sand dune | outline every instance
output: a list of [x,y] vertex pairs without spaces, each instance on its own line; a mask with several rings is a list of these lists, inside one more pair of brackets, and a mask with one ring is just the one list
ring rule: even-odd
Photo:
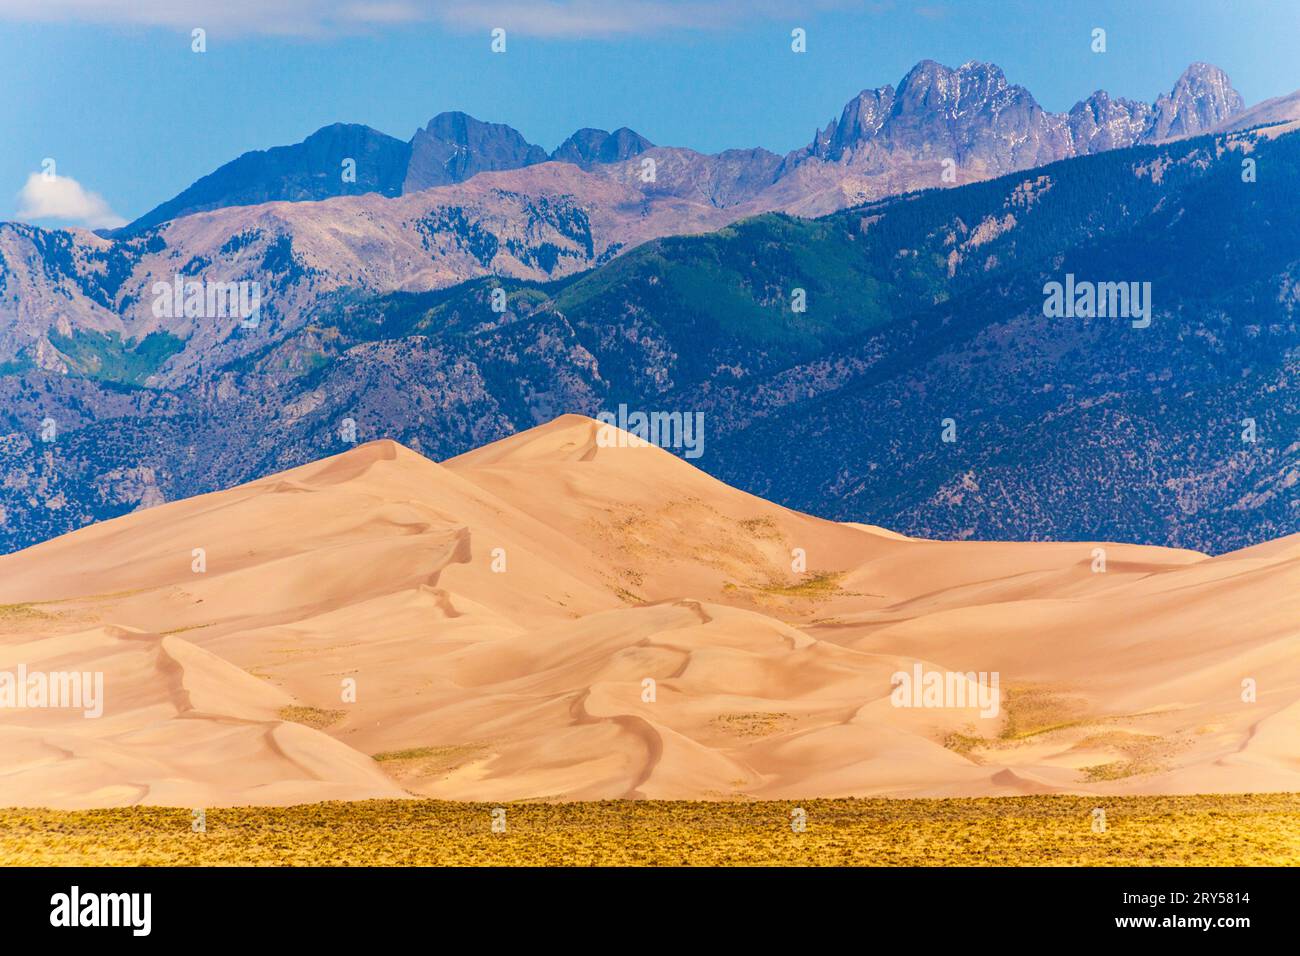
[[7,804],[65,807],[112,806],[139,802],[200,807],[231,803],[259,804],[401,795],[399,790],[367,758],[326,735],[280,717],[280,711],[294,702],[284,691],[179,638],[110,626],[0,645],[0,671],[25,663],[28,671],[104,673],[103,716],[87,717],[87,708],[23,708],[0,723],[0,751],[5,755],[0,790]]
[[[103,673],[103,716],[91,719],[75,708],[0,707],[0,804],[69,807],[143,803],[214,807],[417,794],[459,799],[702,798],[1300,791],[1300,535],[1223,556],[1115,543],[932,542],[799,514],[728,487],[655,447],[601,447],[593,420],[568,416],[439,465],[386,440],[220,493],[140,511],[0,559],[0,671]],[[996,713],[970,695],[934,706],[896,707],[894,674],[998,673]]]

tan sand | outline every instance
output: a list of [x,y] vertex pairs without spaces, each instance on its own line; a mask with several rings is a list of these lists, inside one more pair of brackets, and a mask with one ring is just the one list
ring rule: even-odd
[[[468,800],[998,795],[1044,793],[1184,793],[1300,790],[1300,535],[1211,559],[1197,552],[1110,543],[932,542],[799,514],[735,490],[655,447],[600,447],[594,420],[567,416],[439,465],[387,440],[239,487],[134,513],[0,559],[0,670],[102,672],[103,717],[68,708],[0,708],[0,805],[87,807],[140,803],[199,807],[419,795]],[[986,717],[974,697],[937,707],[897,707],[890,698],[894,673],[922,671],[998,672],[998,712]],[[1106,573],[1093,572],[1097,547],[1106,549]],[[206,571],[193,571],[194,549],[205,549]],[[1255,681],[1255,700],[1242,700],[1245,680]]]

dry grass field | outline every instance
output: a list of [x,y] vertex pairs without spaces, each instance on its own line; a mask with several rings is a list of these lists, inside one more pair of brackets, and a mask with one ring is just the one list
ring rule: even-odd
[[[752,802],[624,801],[506,804],[504,833],[493,832],[493,805],[425,800],[385,800],[321,803],[281,808],[208,809],[204,815],[205,832],[194,832],[191,810],[142,807],[86,811],[0,809],[0,863],[7,865],[284,865],[473,866],[706,865],[933,866],[1300,865],[1300,793],[1221,796],[1041,797],[901,800],[864,799]],[[795,833],[791,825],[796,806],[806,813],[806,830]],[[1094,831],[1094,808],[1105,809],[1105,832]]]

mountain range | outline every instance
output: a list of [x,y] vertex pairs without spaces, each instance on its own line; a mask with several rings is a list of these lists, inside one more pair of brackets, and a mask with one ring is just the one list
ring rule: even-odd
[[[710,156],[685,149],[654,147],[631,131],[580,130],[559,147],[552,160],[513,129],[453,113],[440,114],[405,144],[362,126],[329,126],[299,144],[241,156],[112,237],[0,223],[0,360],[66,373],[77,362],[50,337],[108,336],[126,352],[153,336],[147,352],[165,359],[141,381],[168,386],[255,348],[266,336],[239,336],[228,325],[157,319],[148,290],[179,275],[212,282],[259,281],[263,297],[262,328],[278,334],[301,327],[326,299],[343,291],[367,293],[437,289],[488,273],[540,281],[575,274],[659,236],[709,231],[769,210],[819,216],[864,201],[920,188],[957,185],[1064,158],[1233,124],[1242,102],[1220,70],[1194,63],[1153,106],[1114,99],[1099,91],[1066,114],[1046,113],[1023,87],[1009,85],[996,65],[969,63],[955,70],[924,60],[894,87],[864,91],[804,149],[781,157],[761,149],[730,150]],[[345,159],[355,160],[355,184],[341,176]],[[652,181],[645,181],[646,160],[654,160]]]
[[[996,65],[970,62],[954,70],[929,60],[919,63],[898,84],[860,92],[807,146],[781,157],[763,149],[730,150],[710,157],[675,148],[667,153],[703,167],[722,181],[708,198],[722,206],[742,205],[791,176],[801,181],[767,209],[784,208],[829,185],[823,163],[868,180],[893,180],[890,192],[940,183],[933,170],[914,167],[951,158],[964,181],[1042,164],[1062,158],[1213,130],[1243,110],[1243,101],[1219,68],[1195,62],[1154,105],[1110,96],[1099,90],[1062,115],[1044,111],[1025,87],[1010,84]],[[458,111],[438,114],[407,143],[363,125],[337,124],[318,130],[301,143],[248,153],[225,165],[115,233],[126,236],[194,212],[277,201],[297,202],[371,193],[392,197],[462,182],[482,172],[512,170],[556,160],[585,168],[622,163],[653,149],[655,144],[626,127],[612,132],[588,128],[577,131],[550,154],[508,125],[484,122]],[[856,196],[844,191],[844,202],[872,198],[871,184],[858,183]],[[346,160],[355,163],[355,180],[341,175]]]
[[[449,457],[558,415],[618,406],[705,411],[710,432],[701,466],[743,488],[814,513],[941,537],[1112,538],[1223,552],[1297,529],[1296,293],[1296,98],[1283,97],[1247,110],[1220,70],[1196,63],[1153,105],[1094,94],[1063,115],[1047,112],[992,65],[969,63],[954,70],[926,60],[897,85],[862,92],[804,148],[782,157],[757,148],[707,155],[653,145],[631,131],[580,130],[549,156],[508,127],[442,113],[406,143],[361,126],[329,126],[298,145],[243,155],[113,236],[0,223],[0,548],[11,550],[134,508],[230,485],[340,449],[341,422],[354,421],[361,440],[390,436],[431,457]],[[1043,316],[1043,284],[1069,275],[1153,283],[1152,327]],[[259,282],[259,324],[154,313],[152,288],[180,276],[214,282]],[[945,419],[956,425],[956,442],[939,441]],[[57,440],[38,438],[44,421],[55,423]],[[792,306],[793,289],[805,291],[806,312]],[[355,158],[356,183],[338,175]]]

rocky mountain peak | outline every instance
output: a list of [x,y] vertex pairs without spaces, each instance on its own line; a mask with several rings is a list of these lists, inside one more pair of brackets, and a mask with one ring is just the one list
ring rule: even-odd
[[1155,118],[1149,139],[1160,139],[1203,132],[1210,129],[1244,109],[1244,102],[1224,71],[1210,64],[1199,62],[1192,64],[1179,78],[1170,93],[1158,98],[1154,107]]
[[925,113],[948,117],[979,110],[986,107],[1007,92],[1012,91],[1028,95],[1021,87],[1009,87],[1002,69],[993,64],[969,61],[955,70],[932,60],[922,60],[899,83],[894,109],[897,113]]
[[508,125],[483,122],[461,111],[438,113],[411,141],[411,155],[403,190],[407,192],[464,181],[479,172],[512,169],[547,161],[548,156],[542,148],[530,143],[516,130]]
[[887,118],[893,105],[895,94],[894,88],[889,85],[875,89],[864,90],[846,104],[837,123],[833,121],[823,130],[818,131],[806,154],[827,160],[836,161],[857,144],[869,140],[877,135]]
[[919,62],[905,75],[898,85],[896,96],[897,109],[901,112],[938,111],[957,99],[957,77],[955,71],[935,61],[926,59]]
[[1193,63],[1180,77],[1170,93],[1160,97],[1154,105],[1111,95],[1100,89],[1062,115],[1043,110],[1026,87],[1010,84],[998,65],[971,60],[954,69],[929,59],[918,62],[894,88],[888,86],[863,91],[846,105],[839,119],[816,133],[809,146],[788,155],[783,172],[811,159],[879,168],[884,164],[948,157],[987,173],[1006,172],[1067,157],[1207,131],[1242,110],[1242,100],[1221,69],[1206,63]]
[[[119,231],[126,236],[182,216],[213,209],[278,201],[306,201],[373,192],[392,197],[400,194],[410,148],[407,143],[361,124],[335,123],[317,130],[299,143],[247,152],[203,177],[175,197],[159,205]],[[356,181],[346,181],[340,175],[340,163],[348,158],[355,160]]]
[[1089,154],[1109,149],[1122,148],[1132,145],[1147,133],[1155,110],[1150,104],[1123,98],[1112,98],[1105,90],[1098,90],[1085,100],[1075,104],[1067,115],[1075,153]]
[[655,145],[644,137],[627,127],[623,127],[611,132],[602,129],[584,128],[574,133],[550,155],[552,160],[574,163],[585,168],[593,165],[620,162],[639,154]]

